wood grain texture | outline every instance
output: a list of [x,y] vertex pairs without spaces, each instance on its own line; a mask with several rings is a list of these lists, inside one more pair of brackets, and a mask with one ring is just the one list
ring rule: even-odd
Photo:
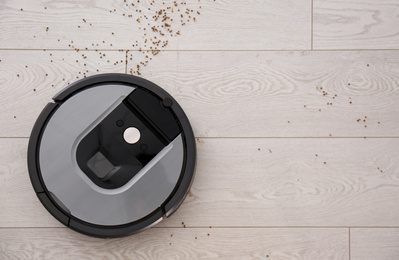
[[[97,1],[55,0],[49,1],[5,0],[0,2],[0,48],[47,49],[69,49],[68,45],[72,39],[76,47],[81,48],[122,49],[131,48],[135,41],[142,39],[143,33],[139,28],[145,26],[147,21],[139,23],[135,19],[145,15],[152,17],[158,9],[163,8],[162,2],[169,6],[173,6],[173,0],[157,1],[151,6],[149,1],[143,1],[139,4],[135,1],[114,0],[110,1],[105,0]],[[180,16],[170,23],[173,28],[182,32],[180,37],[163,36],[159,39],[170,41],[167,49],[176,50],[230,50],[297,49],[310,49],[311,9],[309,0],[288,1],[254,0],[247,1],[227,0],[208,1],[188,0],[186,5],[181,6],[178,0],[179,6],[174,9],[187,8],[200,11],[200,15],[195,14],[197,22],[192,22],[184,26],[180,26]],[[142,12],[137,13],[130,3],[135,3]],[[146,38],[155,35],[151,30],[147,30]],[[150,22],[155,25],[161,22]]]
[[351,260],[372,260],[376,259],[383,260],[390,260],[399,258],[399,228],[352,228],[351,231]]
[[[188,227],[207,227],[211,226],[230,227],[273,227],[317,226],[321,227],[338,226],[399,226],[399,206],[397,202],[399,198],[399,149],[399,139],[331,139],[327,138],[281,139],[251,139],[207,138],[197,140],[198,152],[198,166],[194,183],[189,194],[181,207],[172,217],[161,222],[158,227],[182,227],[182,221]],[[0,142],[0,180],[2,184],[0,203],[0,227],[59,227],[62,226],[47,213],[36,197],[29,181],[26,163],[26,148],[28,139],[2,138]]]
[[[330,137],[360,137],[367,136],[386,137],[399,136],[399,120],[396,115],[399,108],[398,98],[399,88],[399,51],[353,52],[190,52],[162,52],[142,69],[142,76],[158,84],[172,94],[182,106],[192,123],[196,136],[203,137]],[[91,74],[105,72],[124,72],[123,66],[120,62],[116,65],[98,57],[98,52],[87,52],[88,58],[76,63],[74,58],[80,58],[81,53],[60,51],[52,53],[59,59],[68,56],[68,61],[51,61],[50,52],[32,51],[0,51],[0,78],[1,84],[0,137],[28,137],[34,123],[44,104],[50,101],[52,96],[81,74],[83,63],[87,61]],[[129,52],[128,72],[138,62],[131,55],[136,56],[138,52]],[[105,57],[115,55],[111,61],[124,59],[124,52],[112,52]],[[323,91],[329,93],[323,97]]]
[[37,228],[33,229],[0,229],[0,259],[94,259],[226,259],[348,259],[348,239],[347,230],[342,228],[330,229],[293,229],[289,228],[281,229],[248,229],[244,228],[236,229],[225,228],[221,229],[209,228],[188,229],[178,228],[153,228],[142,233],[126,238],[107,240],[87,237],[65,228],[50,229]]
[[160,224],[166,226],[180,226],[182,221],[187,226],[358,226],[399,226],[398,214],[399,186],[398,139],[201,139],[198,145],[198,171],[191,192],[179,211],[171,218]]
[[124,73],[125,69],[125,61],[126,57],[125,52],[111,51],[100,52],[103,58],[99,58],[99,52],[89,51],[81,51],[77,52],[73,51],[0,51],[0,123],[0,136],[7,136],[28,137],[35,121],[37,117],[47,103],[52,101],[53,96],[70,83],[72,83],[84,77],[100,73],[108,73],[115,72]]
[[[150,79],[170,92],[184,108],[193,125],[195,134],[201,137],[316,137],[343,136],[347,137],[370,136],[399,136],[399,119],[396,115],[399,110],[398,96],[399,92],[399,51],[347,52],[322,51],[324,52],[162,52],[141,71],[143,77]],[[142,57],[139,52],[128,52],[128,72],[135,69]],[[328,94],[323,96],[323,90]]]
[[313,49],[399,49],[399,2],[395,0],[376,1],[372,0],[313,0]]
[[[155,11],[173,5],[174,0],[156,1],[143,1],[139,4],[140,14],[130,5],[137,0],[101,0],[97,1],[59,0],[2,0],[0,7],[0,186],[0,259],[311,259],[399,259],[399,161],[399,120],[397,116],[399,109],[399,2],[395,0],[281,0],[223,0],[209,1],[189,0],[175,8],[190,8],[198,21],[181,26],[178,18],[169,27],[182,34],[177,37],[166,36],[157,38],[168,43],[158,55],[137,50],[148,50],[156,33],[145,26],[162,24],[149,20],[135,21],[141,16],[151,17]],[[139,64],[142,76],[158,84],[174,96],[188,115],[198,139],[198,166],[193,186],[181,208],[171,217],[145,232],[127,238],[104,240],[87,237],[65,228],[48,213],[37,199],[30,182],[26,164],[28,137],[35,120],[44,106],[59,91],[75,80],[98,73],[135,71]],[[316,51],[280,51],[311,49]],[[180,14],[175,10],[174,17],[179,18]],[[59,49],[46,52],[40,49]]]

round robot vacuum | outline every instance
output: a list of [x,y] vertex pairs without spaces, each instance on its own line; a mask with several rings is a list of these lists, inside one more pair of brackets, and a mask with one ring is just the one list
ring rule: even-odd
[[174,213],[186,196],[193,180],[196,160],[196,151],[194,135],[188,119],[179,104],[164,90],[155,84],[141,78],[124,74],[105,74],[88,77],[75,83],[60,92],[53,98],[54,102],[48,103],[38,118],[33,128],[29,142],[28,153],[28,166],[31,182],[40,201],[49,212],[62,223],[72,229],[85,234],[98,237],[118,237],[142,231]]

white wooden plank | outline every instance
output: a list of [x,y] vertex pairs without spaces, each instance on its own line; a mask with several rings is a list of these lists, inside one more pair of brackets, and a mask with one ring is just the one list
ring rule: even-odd
[[317,229],[307,228],[293,229],[289,228],[279,229],[259,229],[253,228],[249,229],[243,228],[235,229],[225,228],[221,229],[215,228],[184,229],[180,228],[153,228],[142,233],[125,238],[108,240],[87,237],[65,228],[50,229],[37,228],[33,229],[0,229],[0,259],[7,259],[101,259],[341,259],[348,259],[348,231],[342,228],[330,229]]
[[399,258],[399,228],[352,228],[350,237],[351,257],[352,260],[372,260],[376,259],[383,260],[390,260]]
[[399,226],[398,214],[399,186],[398,139],[202,139],[199,144],[198,169],[194,185],[184,205],[173,217],[160,224],[166,226],[177,226],[184,222],[186,226],[358,226]]
[[[309,49],[311,38],[311,12],[310,1],[306,0],[289,1],[255,0],[228,0],[206,1],[191,0],[177,1],[177,6],[173,6],[174,0],[154,1],[141,1],[103,0],[99,1],[53,0],[48,1],[42,0],[31,1],[27,0],[5,0],[0,2],[0,36],[0,48],[46,49],[55,48],[69,49],[70,41],[75,41],[73,45],[78,48],[127,49],[136,44],[136,39],[141,45],[134,48],[144,47],[149,49],[150,45],[144,46],[144,40],[157,35],[159,39],[169,41],[167,49],[182,50],[202,50],[283,49]],[[151,30],[151,26],[162,25],[161,19],[155,21],[151,18],[159,9],[165,9],[168,16],[172,17],[173,21],[168,21],[173,31],[180,31],[181,35],[177,37],[167,36],[161,36]],[[194,12],[189,15],[196,18],[196,22],[187,22],[186,7]],[[174,7],[173,13],[165,7]],[[142,16],[140,24],[135,20]],[[182,26],[181,18],[187,25]],[[150,19],[145,20],[144,14]],[[181,2],[188,2],[182,6]],[[179,17],[182,13],[184,18]]]
[[[399,51],[359,52],[190,52],[162,52],[141,70],[142,76],[158,84],[172,94],[182,106],[192,123],[196,136],[205,137],[330,137],[354,137],[373,136],[386,137],[399,136],[399,119],[396,115],[399,110],[398,96],[399,76]],[[51,101],[51,97],[75,78],[82,69],[82,61],[74,62],[81,53],[65,52],[52,52],[58,60],[50,63],[49,52],[35,51],[0,51],[0,78],[2,85],[0,89],[0,137],[28,137],[31,129],[44,104]],[[112,58],[110,63],[98,58],[98,53],[88,52],[87,63],[91,72],[124,72],[122,64],[113,65],[112,61],[122,58],[123,52],[112,52],[105,57]],[[129,70],[142,59],[138,52],[133,52],[135,59],[129,53]],[[323,91],[329,94],[323,97]],[[58,61],[65,56],[65,61]]]
[[[290,226],[399,226],[399,206],[397,202],[399,198],[399,149],[399,139],[395,138],[359,139],[304,138],[300,139],[250,139],[208,138],[198,140],[198,166],[193,186],[183,205],[172,217],[161,222],[158,226],[169,227],[182,227],[182,221],[188,227],[196,226],[200,227],[219,226],[225,227]],[[3,187],[0,191],[0,227],[61,227],[44,209],[35,196],[29,180],[26,163],[26,151],[27,139],[2,138],[0,142],[0,176]]]
[[313,49],[399,49],[399,2],[395,0],[373,1],[375,0],[313,0]]
[[[194,127],[195,135],[203,137],[315,137],[344,136],[348,137],[359,136],[399,136],[399,119],[396,115],[399,110],[398,96],[399,92],[399,51],[353,52],[327,52],[163,52],[150,62],[148,66],[141,69],[142,76],[155,82],[171,93],[184,108]],[[128,52],[128,72],[136,70],[136,64],[145,60],[140,52]],[[327,95],[323,96],[323,91],[327,91]]]
[[[35,120],[47,103],[52,101],[52,97],[67,85],[84,77],[100,73],[106,73],[115,72],[124,73],[126,56],[125,52],[111,51],[96,52],[92,51],[83,52],[67,51],[0,51],[0,120],[0,136],[29,136]],[[105,55],[101,59],[99,55]]]

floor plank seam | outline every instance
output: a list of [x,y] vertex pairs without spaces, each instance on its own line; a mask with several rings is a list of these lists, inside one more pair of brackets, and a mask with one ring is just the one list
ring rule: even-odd
[[[321,49],[308,48],[304,49],[246,49],[248,50],[242,49],[235,50],[217,49],[205,49],[201,50],[197,49],[188,50],[176,49],[163,50],[159,50],[159,52],[302,52],[306,51],[313,52],[322,52],[335,51],[340,52],[338,51],[346,52],[374,51],[378,52],[379,51],[399,51],[399,49]],[[76,52],[76,50],[66,49],[57,49],[55,48],[41,49],[5,48],[0,48],[0,51],[65,51]],[[143,52],[144,51],[153,51],[150,49],[141,49],[141,51],[138,49],[125,49],[93,49],[81,50],[81,52],[85,52],[90,51],[90,52],[101,51],[110,51],[114,52],[127,51]]]
[[399,136],[365,136],[344,137],[346,136],[339,137],[337,136],[333,137],[329,137],[325,136],[327,137],[196,137],[194,138],[205,139],[389,139],[398,138]]
[[311,0],[311,50],[313,50],[313,9],[314,11],[313,6],[313,0]]
[[[363,137],[365,136],[344,137],[346,136],[340,137],[203,137],[197,136],[196,139],[394,139],[399,138],[399,136],[374,136],[368,137],[370,136]],[[26,139],[30,138],[28,136],[24,137],[9,137],[3,136],[2,138],[0,135],[0,139]]]
[[[399,229],[399,226],[385,226],[381,227],[375,226],[360,226],[356,227],[352,226],[298,226],[186,226],[187,227],[181,226],[170,226],[150,227],[153,229],[166,229],[170,228],[177,229],[348,229],[350,230],[355,228],[364,229]],[[69,228],[65,226],[66,227],[0,227],[0,231],[2,229],[58,229]]]
[[351,229],[349,226],[348,231],[348,246],[349,256],[349,260],[351,259],[351,240],[349,239],[351,239],[350,235]]

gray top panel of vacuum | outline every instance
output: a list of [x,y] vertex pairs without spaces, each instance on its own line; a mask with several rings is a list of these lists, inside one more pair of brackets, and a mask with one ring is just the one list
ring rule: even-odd
[[[135,158],[131,158],[132,163],[127,165],[123,162],[117,163],[109,157],[112,150],[112,144],[110,150],[99,148],[87,149],[85,144],[97,144],[107,146],[108,138],[104,138],[104,134],[111,128],[118,128],[116,133],[108,136],[124,147],[138,147],[144,151],[151,148],[151,144],[139,141],[150,134],[143,125],[133,125],[127,121],[118,120],[113,126],[102,126],[102,122],[117,110],[121,110],[120,114],[125,113],[122,107],[123,101],[137,89],[121,84],[107,84],[86,89],[66,100],[54,113],[49,120],[43,132],[39,148],[39,164],[43,181],[53,200],[65,211],[77,218],[89,223],[107,226],[126,224],[141,219],[160,207],[172,192],[177,184],[183,165],[184,152],[182,135],[179,134],[163,146],[156,144],[159,148],[157,153],[140,161]],[[99,179],[105,182],[111,178],[115,178],[130,171],[135,172],[131,178],[126,176],[126,182],[110,188],[97,185],[82,169],[82,165],[96,174]],[[129,153],[125,155],[129,160]],[[102,138],[99,142],[96,138]]]

